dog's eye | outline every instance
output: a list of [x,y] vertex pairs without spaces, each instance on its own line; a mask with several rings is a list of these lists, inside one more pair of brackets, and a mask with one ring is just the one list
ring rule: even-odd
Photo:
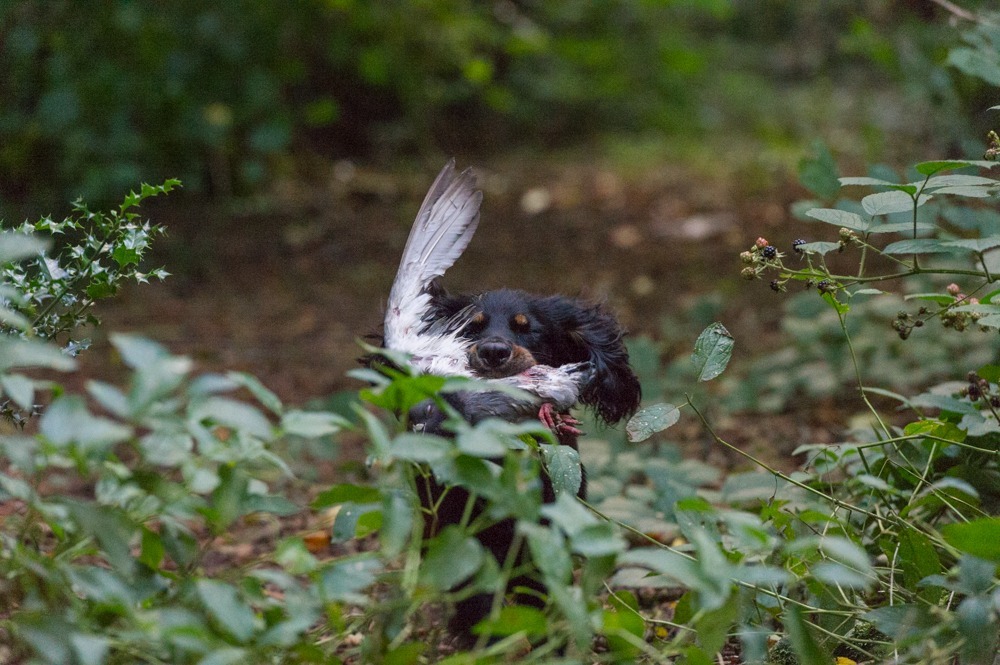
[[511,329],[516,332],[522,333],[530,331],[531,326],[528,318],[525,314],[519,313],[512,317],[510,324]]
[[466,331],[469,333],[477,333],[482,331],[486,325],[486,315],[481,311],[473,315],[466,327]]

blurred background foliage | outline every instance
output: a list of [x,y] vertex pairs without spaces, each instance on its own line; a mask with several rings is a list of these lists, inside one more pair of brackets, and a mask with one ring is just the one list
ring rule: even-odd
[[[307,168],[312,157],[390,162],[439,152],[483,155],[518,147],[548,149],[614,136],[651,136],[687,143],[724,157],[746,140],[799,151],[819,134],[856,158],[904,159],[931,140],[943,153],[959,151],[988,124],[983,60],[975,55],[993,43],[930,0],[796,2],[788,0],[499,0],[491,3],[468,0],[289,0],[285,2],[174,0],[163,4],[116,0],[21,0],[0,5],[0,204],[49,206],[81,196],[95,202],[110,200],[136,182],[181,178],[187,191],[226,197],[254,192],[276,176]],[[968,46],[943,67],[965,28]],[[981,127],[956,124],[956,117],[979,119]],[[973,11],[989,3],[969,1],[962,6]]]

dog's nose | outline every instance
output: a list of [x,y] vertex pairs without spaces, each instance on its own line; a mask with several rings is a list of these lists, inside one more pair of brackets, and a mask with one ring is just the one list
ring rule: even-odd
[[498,337],[481,341],[477,346],[476,353],[479,359],[486,367],[497,368],[503,365],[511,359],[513,352],[513,347],[511,343]]

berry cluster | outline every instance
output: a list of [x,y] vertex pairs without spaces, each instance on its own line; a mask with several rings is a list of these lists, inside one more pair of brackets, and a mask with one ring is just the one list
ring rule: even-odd
[[[974,324],[983,315],[977,312],[959,312],[949,307],[940,313],[940,317],[941,323],[946,327],[952,328],[958,332],[962,332]],[[955,305],[972,305],[980,303],[977,298],[970,297],[961,292],[961,288],[956,284],[952,283],[947,286],[946,290],[948,294],[955,298]]]
[[[759,237],[750,249],[739,254],[741,261],[746,265],[741,272],[741,276],[748,280],[759,279],[764,271],[769,268],[780,268],[780,260],[785,256],[780,252],[763,237]],[[773,289],[776,282],[772,282]]]
[[959,391],[959,395],[963,397],[967,397],[973,402],[981,400],[992,408],[1000,408],[1000,393],[987,380],[982,378],[975,372],[969,372],[967,377],[968,385]]
[[918,317],[927,315],[929,311],[926,307],[921,307],[918,311],[917,317],[905,311],[899,311],[897,315],[893,320],[891,326],[899,335],[901,339],[906,340],[910,335],[913,329],[924,325],[925,319]]

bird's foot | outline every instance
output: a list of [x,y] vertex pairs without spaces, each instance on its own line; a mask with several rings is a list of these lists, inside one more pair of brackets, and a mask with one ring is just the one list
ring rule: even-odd
[[543,424],[554,432],[561,435],[579,436],[583,435],[583,431],[576,427],[581,424],[579,420],[568,414],[563,414],[556,411],[551,403],[544,403],[540,406],[538,417]]

